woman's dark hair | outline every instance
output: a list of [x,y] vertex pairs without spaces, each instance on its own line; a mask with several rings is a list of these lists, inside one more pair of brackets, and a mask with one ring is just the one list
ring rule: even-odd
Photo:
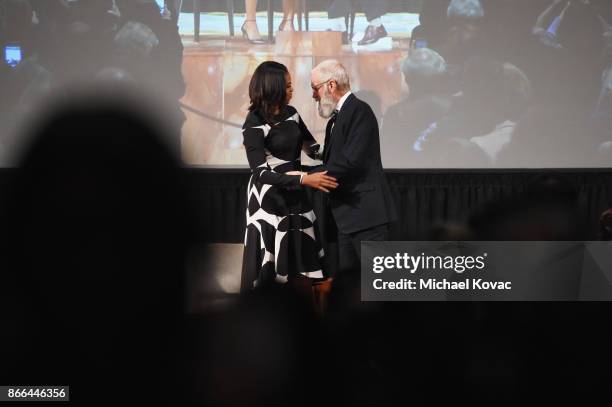
[[267,123],[274,123],[273,117],[278,110],[283,110],[287,104],[286,75],[288,71],[285,65],[272,61],[267,61],[260,64],[256,69],[251,79],[249,87],[249,92],[250,102],[249,111],[257,111]]

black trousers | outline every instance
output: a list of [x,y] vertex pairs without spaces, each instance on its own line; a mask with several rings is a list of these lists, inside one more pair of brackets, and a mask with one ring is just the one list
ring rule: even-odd
[[338,18],[347,16],[356,9],[357,5],[365,12],[367,20],[369,21],[382,16],[388,11],[388,0],[333,0],[328,9],[328,18]]
[[339,273],[341,275],[349,274],[355,277],[360,275],[361,269],[361,241],[383,241],[388,240],[389,232],[388,224],[384,224],[350,234],[338,233],[338,239]]
[[[326,258],[335,263],[336,271],[330,275],[333,279],[331,294],[329,301],[330,310],[339,311],[349,309],[360,303],[361,265],[360,261],[361,257],[361,241],[380,241],[388,239],[388,225],[384,224],[372,228],[349,234],[337,233],[337,240],[327,246]],[[331,260],[336,256],[336,261]]]

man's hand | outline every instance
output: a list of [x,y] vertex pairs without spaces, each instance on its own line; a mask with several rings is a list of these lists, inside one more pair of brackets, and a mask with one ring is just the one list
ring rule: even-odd
[[302,184],[322,191],[328,193],[332,190],[336,189],[339,185],[336,178],[326,175],[327,171],[323,172],[319,172],[305,175],[302,179]]

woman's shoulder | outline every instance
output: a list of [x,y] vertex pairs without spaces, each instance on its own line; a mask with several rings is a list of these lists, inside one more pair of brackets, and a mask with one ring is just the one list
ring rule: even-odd
[[288,116],[291,116],[297,113],[298,113],[296,108],[295,107],[291,105],[287,105],[286,108],[286,112]]
[[296,108],[290,105],[287,105],[285,109],[284,108],[283,120],[293,120],[297,122],[299,122],[300,116]]
[[257,110],[253,110],[248,113],[244,123],[242,127],[243,130],[264,125],[265,123],[263,119]]

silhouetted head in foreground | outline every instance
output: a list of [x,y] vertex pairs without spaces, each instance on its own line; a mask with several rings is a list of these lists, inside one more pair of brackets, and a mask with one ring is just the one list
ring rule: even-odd
[[21,345],[42,356],[36,360],[40,376],[36,382],[72,383],[83,398],[98,379],[116,383],[119,392],[127,382],[155,381],[167,354],[166,347],[183,310],[183,282],[185,253],[194,234],[189,230],[192,223],[189,201],[180,184],[178,161],[166,144],[162,128],[151,120],[157,113],[135,108],[131,102],[140,101],[141,105],[147,99],[124,95],[108,95],[98,90],[94,93],[70,94],[46,115],[33,131],[30,144],[25,148],[5,212],[7,259],[22,294],[21,300],[31,309],[31,318],[38,323],[29,336],[33,342]]

